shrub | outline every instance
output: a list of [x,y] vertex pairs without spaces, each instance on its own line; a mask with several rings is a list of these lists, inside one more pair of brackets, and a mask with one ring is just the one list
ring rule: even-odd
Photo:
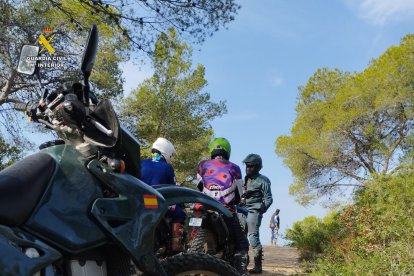
[[355,204],[342,211],[337,217],[342,235],[330,235],[330,241],[325,245],[322,258],[318,259],[313,266],[311,275],[412,275],[414,267],[414,173],[406,173],[402,175],[379,179],[368,184],[366,189],[357,195]]
[[295,247],[300,251],[302,258],[307,259],[313,259],[319,254],[323,252],[325,247],[328,245],[331,238],[336,235],[339,225],[336,218],[339,215],[335,212],[329,215],[323,219],[320,219],[313,216],[308,217],[301,221],[294,223],[292,229],[287,229],[286,231],[285,238],[290,241],[289,245]]

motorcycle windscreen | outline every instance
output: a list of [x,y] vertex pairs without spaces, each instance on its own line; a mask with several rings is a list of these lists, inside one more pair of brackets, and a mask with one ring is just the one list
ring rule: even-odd
[[119,134],[119,122],[116,114],[114,110],[112,105],[109,100],[101,100],[97,105],[93,112],[89,115],[97,121],[107,129],[112,131],[112,135],[107,135],[99,130],[92,124],[87,127],[84,132],[85,140],[91,142],[96,145],[104,147],[113,147],[117,142]]
[[126,168],[126,172],[137,178],[140,178],[141,165],[140,158],[140,145],[138,141],[128,130],[121,126],[117,143],[112,149],[116,156],[116,157],[121,159],[125,162]]

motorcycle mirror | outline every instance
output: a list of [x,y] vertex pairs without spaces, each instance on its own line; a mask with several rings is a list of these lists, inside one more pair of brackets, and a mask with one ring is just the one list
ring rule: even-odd
[[98,32],[97,25],[93,24],[89,32],[89,34],[86,45],[83,55],[81,66],[81,70],[83,74],[86,81],[89,77],[91,73],[96,56],[98,43]]
[[36,60],[32,57],[37,57],[39,52],[39,48],[38,46],[28,45],[23,45],[20,55],[17,71],[20,73],[28,75],[33,75],[36,69]]

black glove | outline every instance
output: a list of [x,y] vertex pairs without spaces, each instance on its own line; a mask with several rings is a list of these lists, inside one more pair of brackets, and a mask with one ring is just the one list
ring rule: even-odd
[[197,186],[197,188],[201,193],[203,190],[204,186],[202,181],[200,181]]
[[246,198],[245,194],[243,194],[240,199],[240,201],[239,205],[241,206],[245,206],[246,204]]
[[264,203],[262,203],[260,207],[260,213],[262,214],[266,212],[266,207]]

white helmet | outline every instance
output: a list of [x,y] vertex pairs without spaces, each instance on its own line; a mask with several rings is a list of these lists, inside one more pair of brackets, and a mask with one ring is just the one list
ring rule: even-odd
[[162,155],[168,163],[171,163],[171,158],[176,155],[176,152],[174,147],[172,143],[168,140],[164,138],[160,137],[153,143],[152,148],[158,150]]

